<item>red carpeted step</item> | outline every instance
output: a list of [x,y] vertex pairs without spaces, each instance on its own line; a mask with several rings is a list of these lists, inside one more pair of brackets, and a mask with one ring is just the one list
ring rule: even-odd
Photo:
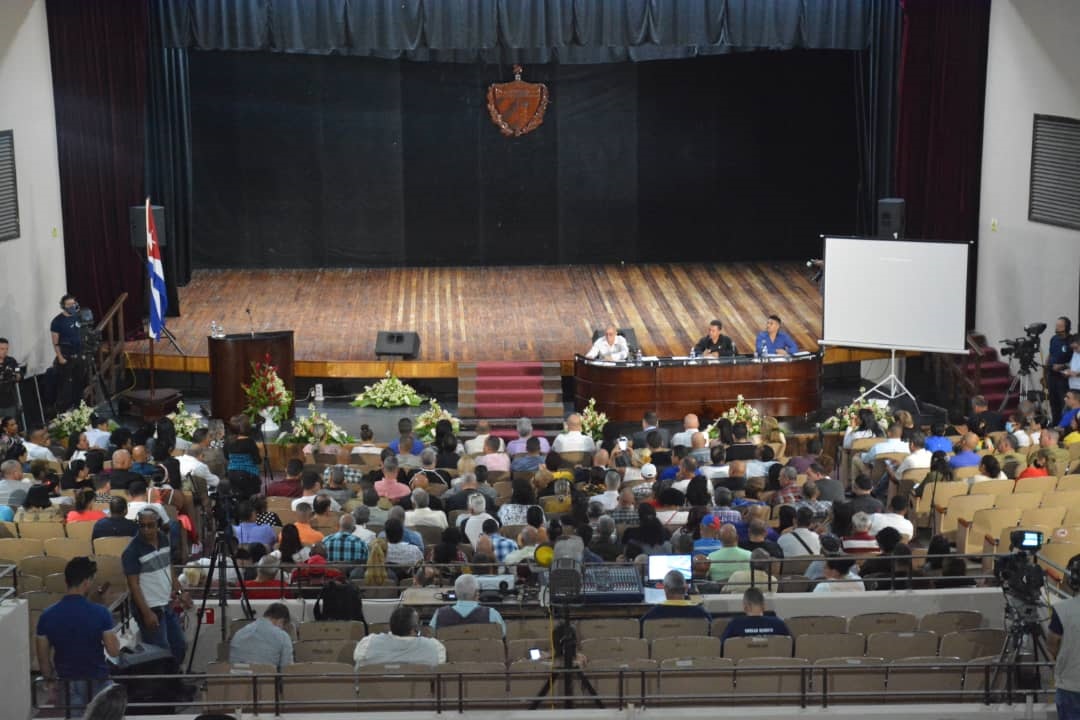
[[[1010,367],[1007,363],[993,362],[984,362],[979,369],[981,376],[1010,375]],[[975,375],[976,366],[974,362],[970,361],[963,365],[964,372],[970,375]]]
[[485,403],[477,403],[475,407],[475,417],[502,417],[525,416],[547,416],[550,409],[545,405],[551,405],[540,402],[489,402]]
[[486,390],[511,389],[521,389],[533,387],[539,389],[543,387],[544,377],[540,375],[491,376],[483,375],[476,377],[473,381],[474,386],[477,391]]
[[493,390],[459,391],[459,401],[467,402],[471,399],[476,404],[487,402],[551,402],[559,400],[555,393],[548,393],[536,388],[527,388],[523,389],[505,389]]
[[506,376],[543,376],[546,364],[538,362],[476,362],[475,367],[477,377]]
[[979,392],[985,395],[989,393],[995,393],[1003,395],[1013,380],[1010,376],[999,376],[989,377],[983,376],[980,381]]

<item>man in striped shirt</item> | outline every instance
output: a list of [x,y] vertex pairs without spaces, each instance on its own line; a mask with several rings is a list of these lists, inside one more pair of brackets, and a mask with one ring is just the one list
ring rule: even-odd
[[145,508],[137,514],[138,532],[121,555],[122,564],[143,642],[170,649],[179,665],[186,655],[186,639],[172,605],[177,600],[185,609],[193,606],[189,595],[181,589],[176,575],[172,572],[169,539],[161,530],[160,519],[153,508]]

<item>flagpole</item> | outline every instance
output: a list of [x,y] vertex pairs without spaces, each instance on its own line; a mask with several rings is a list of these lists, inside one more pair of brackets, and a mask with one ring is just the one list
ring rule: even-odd
[[[151,402],[154,398],[155,390],[155,368],[154,349],[155,343],[151,326],[152,321],[148,312],[147,325],[147,334],[149,349],[149,398]],[[149,196],[147,196],[145,204],[146,208],[146,224],[148,235],[150,226],[150,214],[152,210]],[[153,291],[150,280],[148,275],[147,284],[147,300],[151,301]],[[150,260],[150,249],[148,244],[146,250],[146,255],[148,264]]]
[[154,350],[155,343],[153,337],[148,328],[147,334],[149,347],[149,361],[150,365],[149,372],[149,381],[150,385],[149,392],[149,398],[152,402],[154,398],[155,390],[155,373]]

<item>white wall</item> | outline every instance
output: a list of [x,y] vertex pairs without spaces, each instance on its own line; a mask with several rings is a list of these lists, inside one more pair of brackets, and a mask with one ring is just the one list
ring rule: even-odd
[[[1027,221],[1033,115],[1038,113],[1080,118],[1080,3],[1075,0],[994,0],[991,10],[980,204],[978,279],[976,324],[992,343],[1002,338],[1019,336],[1026,324],[1045,320],[1050,328],[1044,336],[1044,350],[1058,314],[1072,317],[1074,332],[1078,327],[1077,309],[1080,290],[1080,231]],[[992,218],[999,222],[996,231],[991,228]]]
[[31,674],[29,658],[29,608],[26,600],[10,599],[0,603],[0,647],[4,647],[4,684],[3,701],[0,705],[0,718],[7,720],[26,720],[31,717]]
[[55,119],[45,0],[1,0],[0,5],[0,130],[14,130],[21,237],[0,244],[0,335],[11,339],[11,355],[21,362],[28,362],[32,373],[43,370],[53,359],[48,327],[51,319],[58,311],[58,301],[66,286]]

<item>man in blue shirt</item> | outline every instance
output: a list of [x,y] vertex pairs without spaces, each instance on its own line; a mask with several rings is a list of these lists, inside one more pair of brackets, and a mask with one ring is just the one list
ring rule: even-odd
[[60,686],[57,700],[62,704],[70,704],[71,717],[80,717],[85,706],[94,695],[109,684],[109,670],[103,651],[113,658],[118,657],[120,650],[119,640],[113,630],[114,624],[108,608],[88,600],[96,573],[96,564],[87,557],[75,557],[68,562],[64,571],[67,592],[58,602],[44,610],[38,620],[35,640],[40,671],[45,678],[70,681],[66,689]]
[[1071,320],[1064,316],[1058,318],[1055,324],[1055,331],[1049,342],[1048,356],[1045,363],[1048,393],[1054,421],[1062,421],[1063,399],[1068,387],[1068,379],[1062,372],[1069,369],[1073,353],[1069,340],[1071,329]]
[[79,313],[80,307],[74,296],[65,294],[60,301],[62,311],[51,321],[50,330],[56,365],[60,378],[57,394],[57,410],[67,409],[75,405],[82,393],[84,376],[82,361],[78,358],[81,351],[81,343]]
[[750,587],[743,594],[743,607],[744,615],[732,618],[726,627],[721,638],[722,644],[730,638],[743,637],[761,637],[775,635],[791,635],[790,631],[782,619],[778,617],[765,615],[765,602],[763,593],[757,587]]
[[798,351],[798,347],[790,335],[781,329],[782,322],[776,314],[768,316],[765,330],[759,332],[756,337],[755,344],[755,353],[759,355],[792,355]]
[[968,432],[963,436],[957,453],[949,461],[950,466],[953,470],[966,467],[974,467],[980,464],[981,458],[976,451],[979,443],[979,438],[974,432]]
[[651,620],[684,619],[704,619],[708,624],[711,620],[711,615],[703,608],[701,604],[687,599],[687,583],[685,577],[680,570],[670,570],[663,579],[663,586],[666,600],[653,606],[640,620],[642,625]]
[[1074,390],[1070,390],[1064,394],[1064,406],[1060,421],[1056,427],[1068,430],[1074,417],[1080,409],[1080,391]]
[[924,448],[932,453],[940,451],[947,454],[953,451],[952,443],[945,437],[946,427],[944,423],[932,423],[930,430],[931,434],[926,438]]

